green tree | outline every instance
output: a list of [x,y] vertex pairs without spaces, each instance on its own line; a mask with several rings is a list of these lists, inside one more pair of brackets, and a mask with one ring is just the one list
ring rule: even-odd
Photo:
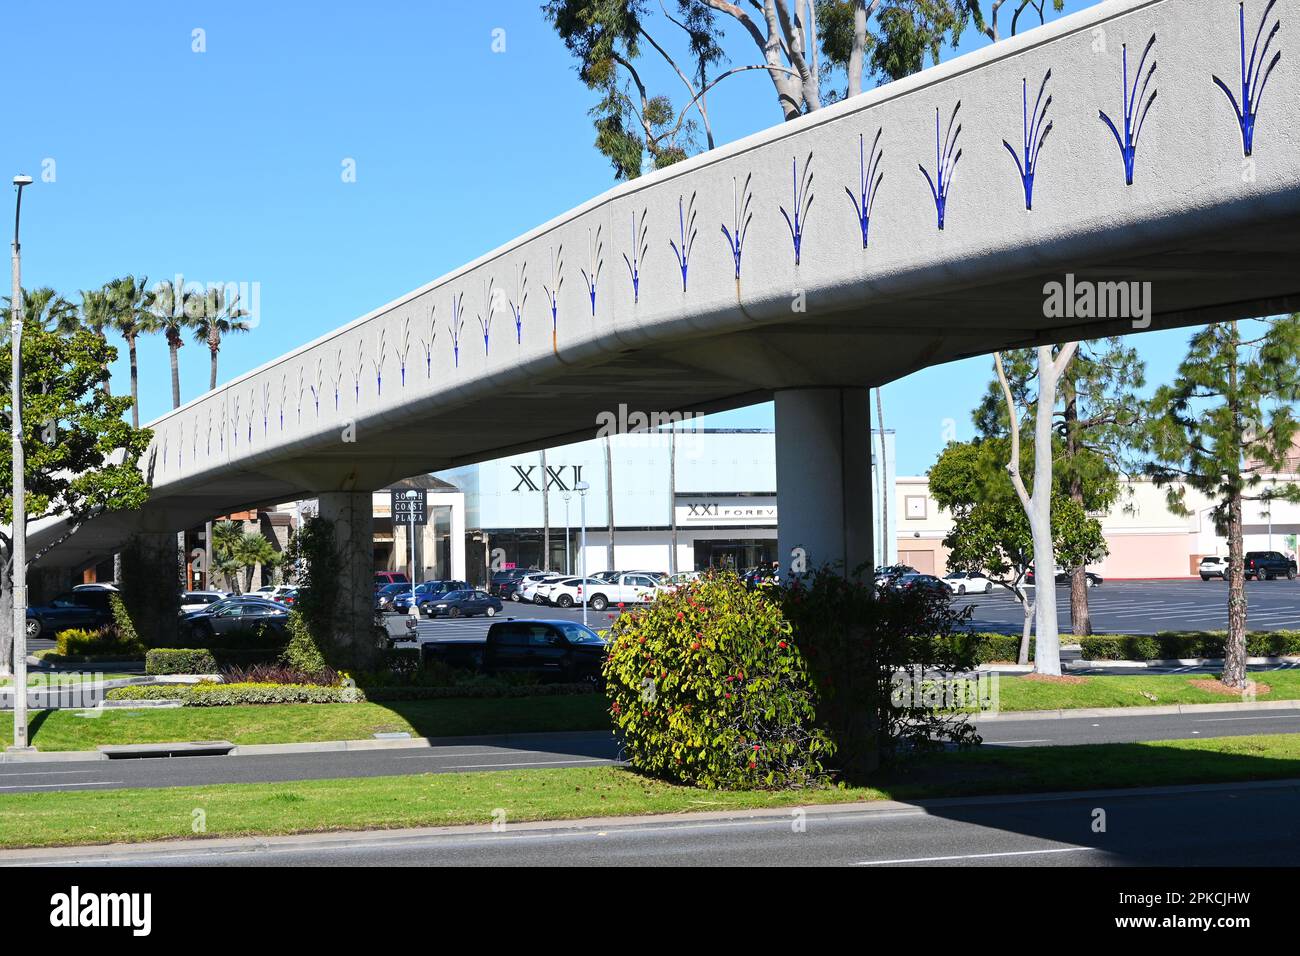
[[[29,320],[50,331],[69,332],[78,327],[76,306],[48,286],[35,289],[23,290],[22,294],[25,322]],[[12,303],[11,297],[5,297],[4,302],[5,316],[11,315]]]
[[1228,632],[1222,681],[1230,687],[1246,687],[1247,598],[1244,583],[1243,544],[1243,502],[1281,498],[1300,502],[1300,487],[1290,484],[1259,490],[1265,474],[1282,470],[1300,427],[1293,404],[1300,399],[1300,314],[1257,321],[1216,323],[1196,332],[1173,381],[1158,388],[1148,404],[1144,446],[1152,458],[1145,471],[1166,491],[1170,511],[1190,516],[1185,494],[1190,487],[1216,502],[1212,513],[1217,532],[1227,537],[1229,550],[1228,591]]
[[244,585],[243,589],[245,593],[251,590],[254,570],[259,566],[266,566],[276,562],[277,552],[267,538],[259,532],[244,532],[228,556],[238,562],[244,572]]
[[228,335],[250,331],[252,326],[243,320],[250,314],[240,307],[238,294],[228,296],[223,288],[213,286],[200,299],[202,306],[193,316],[191,327],[194,341],[207,345],[210,353],[210,375],[209,390],[217,387],[218,357],[223,339]]
[[[1035,600],[1031,601],[1025,581],[1030,567],[1035,565],[1034,540],[1028,514],[1005,473],[1015,447],[1019,457],[1018,471],[1032,470],[1033,451],[1021,443],[994,436],[963,443],[950,442],[928,473],[930,490],[937,503],[952,513],[954,525],[944,543],[949,550],[948,564],[953,570],[982,571],[996,584],[1009,590],[1023,609],[1023,621],[1020,663],[1028,663],[1029,639],[1041,593],[1052,586],[1053,570],[1036,575]],[[1088,517],[1086,509],[1071,499],[1061,475],[1057,476],[1051,511],[1051,546],[1054,560],[1045,566],[1071,567],[1100,559],[1105,553],[1105,543],[1098,520]]]
[[[1120,476],[1134,469],[1134,446],[1138,443],[1141,406],[1138,392],[1145,385],[1145,364],[1136,350],[1119,337],[1080,342],[1074,358],[1065,368],[1058,387],[1059,401],[1054,411],[1053,475],[1059,491],[1067,494],[1085,512],[1104,511],[1116,503],[1122,491]],[[1004,372],[1016,406],[1036,411],[1037,356],[1034,349],[1001,352]],[[973,416],[979,434],[1007,436],[1007,403],[1001,385],[995,378]],[[1081,565],[1070,568],[1072,632],[1077,636],[1091,635],[1086,569]]]
[[143,277],[125,276],[109,283],[106,287],[111,316],[110,325],[127,343],[129,358],[132,425],[139,428],[138,393],[138,365],[137,344],[140,336],[152,332],[156,325],[156,318],[152,313],[153,295],[147,288],[147,279]]
[[[86,329],[60,335],[43,327],[38,320],[26,320],[22,342],[23,376],[22,380],[25,505],[29,521],[62,516],[79,519],[104,511],[137,508],[147,499],[147,481],[138,465],[152,433],[126,425],[122,418],[131,400],[113,397],[107,392],[108,365],[117,356],[113,346]],[[8,671],[12,656],[12,588],[15,575],[25,576],[27,569],[13,567],[12,539],[7,531],[0,531],[3,563],[0,567],[0,667]],[[6,334],[0,352],[0,429],[9,434],[12,428],[10,396],[11,340]],[[13,527],[13,459],[7,454],[0,461],[0,526]],[[28,551],[29,563],[40,557]]]

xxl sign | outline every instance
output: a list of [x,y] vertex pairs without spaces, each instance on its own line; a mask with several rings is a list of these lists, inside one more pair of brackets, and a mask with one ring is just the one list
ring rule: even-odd
[[547,466],[543,477],[540,465],[512,465],[517,481],[512,492],[541,491],[544,483],[546,490],[557,489],[562,492],[571,492],[581,480],[582,465],[567,465]]

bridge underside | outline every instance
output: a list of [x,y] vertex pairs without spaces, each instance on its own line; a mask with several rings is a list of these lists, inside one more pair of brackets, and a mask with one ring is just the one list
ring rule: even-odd
[[68,538],[68,528],[49,523],[32,531],[35,549],[54,547],[36,561],[41,566],[76,567],[112,552],[134,531],[174,531],[235,510],[334,491],[375,490],[403,477],[593,437],[599,413],[617,410],[620,403],[639,411],[717,411],[768,400],[776,390],[831,386],[877,386],[926,367],[1007,348],[1139,332],[1132,319],[1050,318],[1044,314],[1044,285],[1074,274],[1076,281],[1151,283],[1151,330],[1300,311],[1300,276],[1295,251],[1300,245],[1300,220],[1286,215],[1272,222],[1224,223],[1211,234],[1179,246],[1116,245],[1113,253],[1073,264],[1043,247],[979,262],[948,263],[928,277],[926,294],[917,294],[914,275],[904,292],[871,286],[869,307],[822,311],[814,298],[786,321],[766,321],[721,335],[698,331],[675,335],[671,345],[629,341],[626,350],[576,359],[520,381],[495,381],[491,388],[393,422],[359,424],[356,441],[322,440],[265,460],[250,459],[247,469],[199,476],[157,497],[141,512],[105,515],[88,522]]

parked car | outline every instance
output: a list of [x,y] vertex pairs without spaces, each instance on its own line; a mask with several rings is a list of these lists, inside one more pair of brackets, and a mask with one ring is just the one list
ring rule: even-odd
[[882,566],[875,569],[875,576],[874,580],[877,587],[893,587],[899,579],[905,575],[919,573],[916,569],[903,564],[888,566]]
[[1285,577],[1289,580],[1294,580],[1297,576],[1297,562],[1278,551],[1252,551],[1246,553],[1244,561],[1245,578],[1252,579],[1272,580],[1278,577]]
[[777,583],[777,571],[770,566],[760,566],[743,572],[742,580],[746,587],[751,590],[773,585]]
[[374,579],[374,586],[376,592],[387,585],[397,583],[409,583],[409,580],[403,572],[386,571],[375,572]]
[[537,619],[504,621],[491,624],[485,639],[437,639],[422,643],[421,650],[425,661],[438,661],[451,666],[479,670],[490,675],[507,673],[536,674],[543,678],[566,682],[599,681],[608,644],[595,631],[576,622]]
[[[428,615],[428,607],[435,600],[452,591],[468,589],[470,585],[466,582],[457,580],[432,580],[423,582],[417,585],[414,592],[417,606],[422,614]],[[398,591],[391,604],[391,610],[397,613],[409,614],[412,593],[409,585],[404,589]]]
[[[1057,567],[1054,574],[1054,582],[1058,585],[1069,585],[1071,577],[1071,573]],[[1103,582],[1101,575],[1091,571],[1085,571],[1086,585],[1090,588],[1100,586]],[[1027,571],[1025,582],[1028,585],[1035,585],[1035,574],[1032,566]]]
[[553,582],[544,583],[539,589],[539,594],[543,596],[547,603],[563,608],[568,608],[582,605],[588,596],[598,592],[606,583],[593,578],[578,578],[563,578]]
[[554,572],[542,572],[528,575],[521,579],[514,597],[518,601],[528,603],[535,602],[538,586],[544,582],[553,581],[565,576]]
[[647,603],[654,600],[660,589],[660,581],[649,572],[627,572],[618,574],[614,580],[604,580],[598,575],[593,575],[590,579],[599,583],[591,585],[587,597],[588,604],[593,610],[603,611],[611,604],[626,604]]
[[1226,556],[1206,556],[1201,559],[1198,570],[1202,580],[1207,581],[1215,577],[1226,581],[1229,563]]
[[374,601],[376,611],[389,612],[395,610],[394,601],[401,594],[405,594],[409,597],[412,587],[409,583],[403,582],[386,584],[375,592]]
[[523,577],[538,570],[534,568],[514,568],[497,571],[493,573],[491,580],[487,589],[493,595],[504,600],[512,597]]
[[994,583],[978,572],[959,572],[948,573],[943,579],[953,593],[964,595],[968,593],[991,593],[994,587]]
[[227,592],[210,590],[208,591],[191,591],[183,592],[180,596],[180,613],[184,614],[205,609],[209,606],[228,597]]
[[298,588],[289,588],[281,593],[274,600],[289,607],[293,607],[297,601],[299,590]]
[[202,610],[185,615],[182,621],[196,638],[202,639],[265,627],[283,631],[287,623],[289,611],[284,605],[255,596],[242,596],[217,602]]
[[76,585],[72,589],[73,591],[92,590],[98,590],[112,592],[116,592],[120,590],[114,582],[93,582]]
[[292,586],[282,584],[278,585],[267,585],[259,588],[250,594],[261,597],[269,600],[278,600],[281,595],[292,590],[296,590]]
[[45,635],[53,638],[60,631],[76,628],[98,628],[111,622],[112,616],[110,601],[111,592],[105,589],[76,589],[59,594],[45,604],[28,607],[26,613],[26,635],[29,640]]
[[901,591],[919,590],[928,591],[948,597],[951,593],[949,586],[943,581],[933,575],[914,573],[912,574],[905,574],[898,578],[896,586]]
[[430,604],[430,616],[435,617],[445,616],[450,617],[473,616],[481,613],[491,618],[503,609],[503,603],[483,590],[473,589],[447,592]]

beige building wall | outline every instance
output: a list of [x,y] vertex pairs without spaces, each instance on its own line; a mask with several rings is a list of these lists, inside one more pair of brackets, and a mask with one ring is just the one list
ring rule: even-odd
[[[1143,478],[1127,481],[1118,500],[1106,514],[1098,515],[1109,550],[1108,557],[1089,567],[1106,577],[1116,579],[1157,578],[1184,578],[1194,576],[1202,555],[1227,555],[1226,539],[1216,534],[1211,515],[1213,502],[1189,487],[1183,499],[1189,515],[1177,515],[1169,509],[1166,490]],[[951,530],[952,518],[930,495],[926,477],[898,477],[894,505],[897,517],[899,561],[924,573],[947,574],[947,550],[941,543]],[[1246,550],[1278,550],[1294,555],[1300,527],[1300,504],[1276,501],[1271,504],[1272,536],[1268,534],[1270,505],[1262,502],[1247,502],[1244,518],[1244,541]],[[1296,476],[1288,475],[1265,479],[1263,486],[1296,482]]]

